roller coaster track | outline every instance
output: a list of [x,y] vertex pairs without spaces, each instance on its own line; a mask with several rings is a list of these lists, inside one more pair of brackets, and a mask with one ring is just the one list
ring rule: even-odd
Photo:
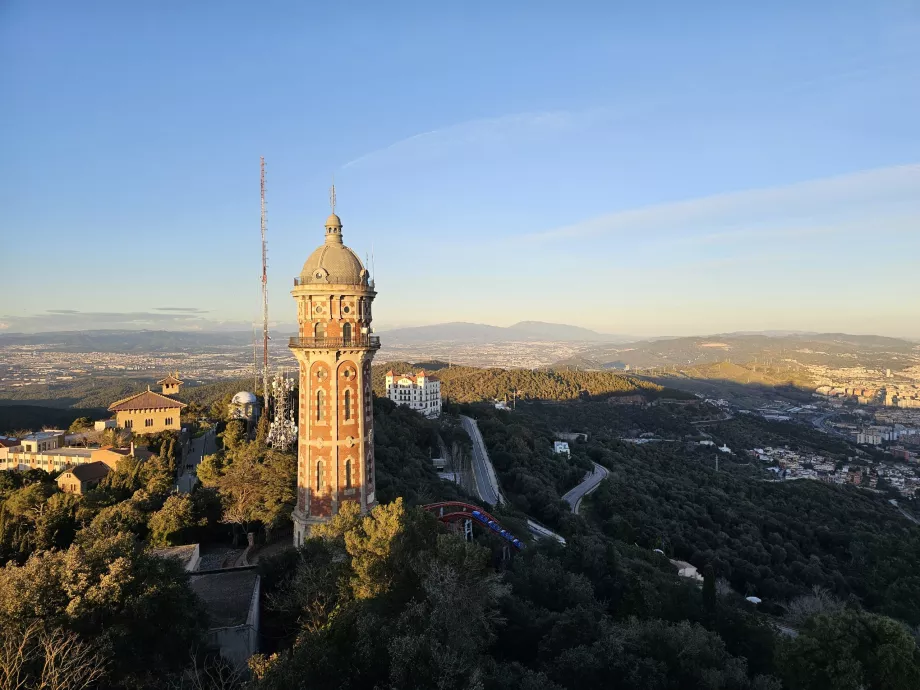
[[434,514],[443,523],[454,523],[468,520],[470,525],[478,524],[505,540],[514,548],[519,551],[525,547],[524,543],[507,530],[490,514],[480,507],[462,502],[449,501],[423,505],[424,509]]

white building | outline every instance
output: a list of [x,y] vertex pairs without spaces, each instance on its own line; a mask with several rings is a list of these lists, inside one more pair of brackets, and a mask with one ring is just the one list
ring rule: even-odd
[[569,457],[571,456],[570,452],[570,448],[568,443],[564,441],[554,441],[554,454],[563,454]]
[[420,412],[427,417],[436,417],[440,415],[442,406],[441,397],[440,380],[434,376],[427,375],[425,371],[421,371],[417,374],[396,374],[391,370],[386,373],[386,385],[387,397],[398,404],[407,406]]
[[258,421],[260,410],[258,398],[255,394],[247,391],[240,391],[233,396],[229,405],[228,413],[230,418],[243,420],[253,424]]

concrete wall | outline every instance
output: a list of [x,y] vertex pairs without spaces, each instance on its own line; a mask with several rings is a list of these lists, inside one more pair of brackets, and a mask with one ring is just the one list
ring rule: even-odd
[[261,580],[257,577],[246,623],[238,626],[215,628],[208,631],[207,640],[210,645],[219,649],[222,656],[239,668],[246,666],[248,659],[258,651],[258,642],[260,619],[260,600]]

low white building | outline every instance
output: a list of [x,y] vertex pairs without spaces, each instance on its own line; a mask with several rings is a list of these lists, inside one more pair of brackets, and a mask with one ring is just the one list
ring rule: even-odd
[[554,441],[554,445],[553,449],[555,454],[562,454],[571,457],[570,448],[568,443],[564,441]]
[[391,370],[386,373],[386,389],[388,398],[398,404],[407,406],[420,412],[427,417],[438,417],[441,413],[441,397],[440,380],[434,376],[427,375],[425,371],[421,371],[416,374],[396,374]]

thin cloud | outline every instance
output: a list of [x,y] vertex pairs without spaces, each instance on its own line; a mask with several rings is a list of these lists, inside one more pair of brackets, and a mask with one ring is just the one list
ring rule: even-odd
[[772,232],[789,232],[789,222],[801,224],[803,219],[815,219],[814,225],[826,225],[828,218],[852,219],[853,214],[872,210],[876,216],[888,209],[920,218],[920,164],[910,164],[809,181],[786,186],[727,193],[695,199],[615,212],[547,231],[517,236],[514,241],[547,242],[577,238],[618,234],[645,235],[674,233],[678,238],[685,237],[687,232],[704,232],[696,239],[703,242],[739,232],[738,227],[756,220],[761,229],[745,230],[767,236]]
[[611,115],[614,111],[608,108],[595,108],[576,111],[548,111],[519,113],[471,120],[413,135],[349,161],[343,165],[342,169],[353,168],[398,158],[426,158],[439,157],[472,145],[487,146],[532,135],[541,135],[569,131],[577,128],[589,126]]
[[153,309],[156,311],[176,312],[191,313],[195,313],[199,314],[203,313],[207,313],[210,311],[192,307],[158,307]]
[[56,314],[78,314],[79,312],[75,310],[65,309],[50,309],[46,312]]

